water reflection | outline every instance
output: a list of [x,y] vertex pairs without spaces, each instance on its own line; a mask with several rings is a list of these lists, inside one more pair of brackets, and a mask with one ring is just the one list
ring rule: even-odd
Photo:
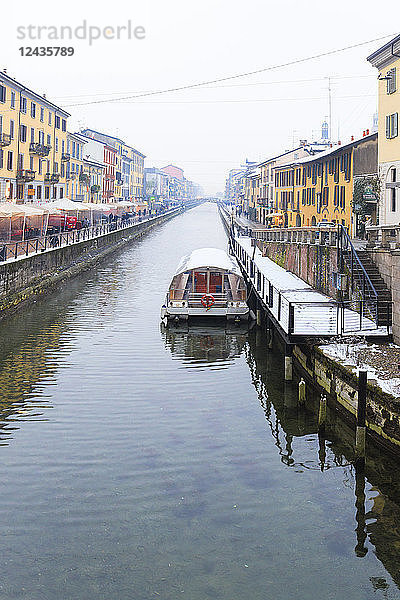
[[[276,367],[277,349],[268,353],[265,337],[251,332],[245,354],[257,393],[282,463],[300,472],[304,469],[318,469],[324,471],[337,467],[343,471],[343,484],[354,488],[355,500],[355,553],[358,558],[364,558],[368,552],[368,545],[372,546],[377,556],[392,577],[396,585],[400,587],[400,475],[397,460],[384,453],[377,447],[369,443],[365,469],[354,468],[354,429],[334,411],[328,411],[328,426],[324,436],[318,435],[318,396],[309,389],[306,407],[302,408],[297,406],[297,384],[289,385],[282,380],[283,368]],[[370,577],[374,592],[383,591],[383,597],[387,597],[388,583],[383,577]]]
[[161,332],[166,346],[170,351],[174,358],[180,360],[184,368],[204,368],[219,369],[226,368],[237,358],[242,354],[247,338],[247,327],[235,327],[231,329],[206,325],[175,326],[161,324]]

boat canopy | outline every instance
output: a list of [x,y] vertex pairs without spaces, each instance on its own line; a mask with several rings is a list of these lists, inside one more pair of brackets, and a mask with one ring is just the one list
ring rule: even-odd
[[206,268],[213,268],[217,270],[223,270],[240,276],[240,271],[236,261],[223,250],[215,248],[202,248],[195,250],[189,255],[183,257],[180,262],[176,272],[175,276],[188,271]]

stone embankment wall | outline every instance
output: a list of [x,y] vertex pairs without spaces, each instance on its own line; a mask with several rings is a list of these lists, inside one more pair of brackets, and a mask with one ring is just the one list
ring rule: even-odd
[[396,343],[400,343],[400,250],[378,249],[370,249],[368,251],[372,259],[378,268],[379,271],[386,284],[391,291],[393,304],[392,307],[392,324],[393,338]]
[[[315,385],[326,392],[328,399],[332,402],[334,407],[341,409],[342,414],[354,424],[356,419],[358,396],[358,378],[355,372],[355,367],[343,366],[325,355],[318,346],[295,346],[293,354],[297,362]],[[378,443],[397,455],[400,453],[400,400],[384,392],[376,385],[371,382],[367,386],[367,413],[366,417],[368,431]]]
[[129,242],[138,238],[157,225],[179,214],[182,210],[178,209],[176,211],[136,224],[131,227],[111,232],[100,237],[59,248],[49,249],[43,252],[0,265],[0,320],[24,304],[57,286],[64,280],[74,276],[87,269],[106,256]]
[[266,256],[282,267],[298,276],[305,281],[315,289],[332,297],[336,298],[336,290],[333,284],[332,274],[337,271],[337,252],[336,248],[326,246],[295,243],[287,244],[283,242],[258,242],[258,245],[264,256]]

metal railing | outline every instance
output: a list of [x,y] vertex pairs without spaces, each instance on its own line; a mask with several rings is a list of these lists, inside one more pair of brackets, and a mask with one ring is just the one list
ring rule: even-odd
[[0,263],[12,260],[16,260],[33,254],[37,254],[45,251],[67,246],[93,239],[99,238],[108,234],[135,226],[135,225],[153,220],[159,216],[172,214],[181,209],[175,209],[147,217],[133,217],[125,219],[119,218],[113,221],[100,223],[77,230],[68,230],[57,233],[21,241],[7,242],[0,242]]
[[[378,293],[358,255],[347,232],[344,227],[339,226],[338,249],[338,269],[343,274],[346,265],[349,271],[350,279],[350,291],[353,292],[355,285],[360,295],[360,301],[365,310],[368,310],[372,319],[378,324]],[[360,307],[360,313],[363,311]]]

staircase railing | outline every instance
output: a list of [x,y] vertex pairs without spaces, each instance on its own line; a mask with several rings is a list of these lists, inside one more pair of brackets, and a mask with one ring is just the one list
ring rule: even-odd
[[[350,289],[353,291],[355,279],[357,279],[357,288],[361,296],[361,301],[364,306],[360,305],[360,312],[367,307],[376,324],[378,324],[378,293],[361,261],[346,229],[343,225],[338,225],[337,247],[338,251],[338,263],[339,271],[343,273],[345,262],[350,272]],[[356,266],[358,269],[357,275],[355,275],[355,270]]]

